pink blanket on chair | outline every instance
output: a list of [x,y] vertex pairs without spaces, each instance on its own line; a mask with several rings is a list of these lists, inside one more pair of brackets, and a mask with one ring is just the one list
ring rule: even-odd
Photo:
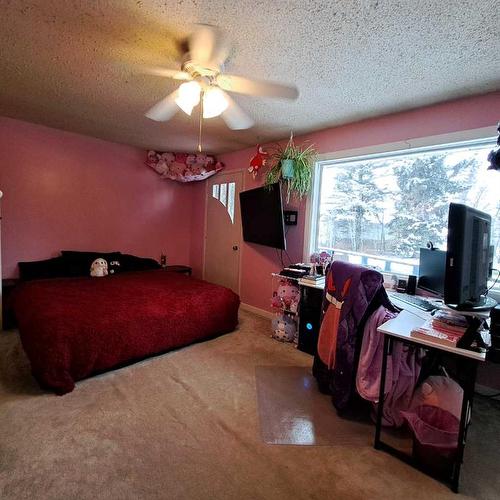
[[[404,421],[400,411],[407,410],[410,405],[421,368],[421,358],[419,351],[400,342],[394,342],[392,352],[388,357],[385,385],[385,391],[383,425],[400,427]],[[357,390],[361,397],[374,403],[378,403],[380,386],[383,348],[383,335],[376,330],[380,325],[397,316],[383,307],[379,307],[368,320],[365,326],[356,380]]]

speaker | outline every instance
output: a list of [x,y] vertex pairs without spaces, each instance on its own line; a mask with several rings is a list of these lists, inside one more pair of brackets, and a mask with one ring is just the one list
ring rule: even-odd
[[321,311],[323,299],[323,290],[307,286],[300,286],[299,323],[298,349],[312,355],[316,354],[321,318]]
[[409,275],[408,278],[407,282],[406,293],[410,295],[415,295],[417,283],[417,277],[414,275]]

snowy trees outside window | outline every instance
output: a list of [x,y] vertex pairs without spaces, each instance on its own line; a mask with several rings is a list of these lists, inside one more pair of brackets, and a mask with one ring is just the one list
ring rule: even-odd
[[321,183],[313,198],[317,206],[317,221],[311,249],[317,251],[332,249],[345,254],[351,262],[366,263],[376,262],[383,271],[417,273],[419,249],[431,241],[440,249],[446,250],[448,205],[452,201],[469,205],[493,215],[492,243],[495,247],[496,268],[500,261],[500,176],[497,171],[487,170],[487,157],[492,144],[479,143],[445,148],[431,148],[408,154],[395,153],[391,155],[372,156],[367,159],[336,160],[331,162],[322,162],[319,166]]

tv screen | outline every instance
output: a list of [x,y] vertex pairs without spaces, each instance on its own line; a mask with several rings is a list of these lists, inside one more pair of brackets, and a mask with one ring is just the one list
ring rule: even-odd
[[240,197],[241,214],[243,235],[244,241],[258,244],[285,250],[286,246],[283,215],[281,188],[279,182],[271,185],[241,192]]

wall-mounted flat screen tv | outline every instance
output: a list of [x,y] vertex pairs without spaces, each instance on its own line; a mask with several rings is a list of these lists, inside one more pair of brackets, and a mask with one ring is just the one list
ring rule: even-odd
[[282,201],[281,188],[279,182],[272,185],[240,192],[240,201],[243,236],[244,241],[258,244],[285,250],[286,246]]

